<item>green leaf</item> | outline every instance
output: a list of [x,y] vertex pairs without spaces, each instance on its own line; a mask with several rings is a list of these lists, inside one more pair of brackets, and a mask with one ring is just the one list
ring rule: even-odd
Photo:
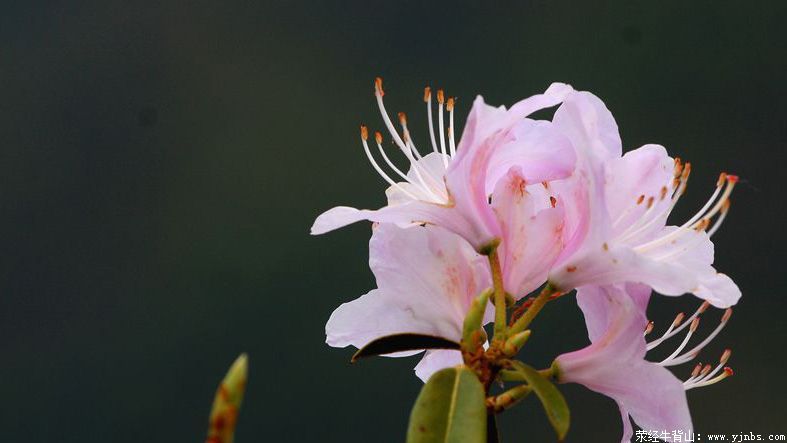
[[485,443],[487,439],[487,416],[484,389],[476,374],[462,366],[442,370],[434,374],[421,390],[411,413],[406,443]]
[[563,396],[554,384],[533,368],[515,360],[513,364],[517,372],[520,373],[539,398],[544,408],[548,418],[557,435],[559,441],[563,441],[568,431],[570,424],[570,412],[567,404]]
[[381,337],[369,343],[354,354],[351,360],[353,362],[365,357],[387,354],[398,352],[431,349],[460,349],[460,344],[448,339],[442,337],[412,333],[406,333],[402,334],[397,334]]

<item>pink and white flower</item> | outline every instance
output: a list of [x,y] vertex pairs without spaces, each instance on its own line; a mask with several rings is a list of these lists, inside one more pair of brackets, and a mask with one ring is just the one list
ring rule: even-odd
[[549,276],[550,282],[562,292],[590,284],[599,285],[627,282],[647,284],[660,293],[667,295],[679,295],[690,292],[718,307],[726,307],[735,304],[742,294],[731,279],[713,269],[714,248],[710,238],[720,226],[729,208],[729,197],[737,180],[735,176],[722,174],[710,199],[694,216],[680,226],[667,226],[667,218],[686,189],[691,165],[669,157],[663,146],[646,145],[623,155],[616,122],[601,100],[588,92],[576,92],[568,95],[553,118],[553,126],[570,139],[577,152],[577,168],[571,179],[551,183],[552,191],[557,197],[559,205],[565,205],[565,248]]
[[[681,313],[659,339],[646,344],[645,335],[654,328],[647,320],[645,313],[651,291],[649,287],[639,284],[617,284],[602,286],[589,286],[578,289],[577,301],[584,314],[591,344],[586,348],[559,356],[555,361],[558,380],[562,382],[580,383],[592,390],[611,397],[618,404],[623,420],[623,442],[629,442],[633,434],[629,416],[644,430],[653,431],[682,432],[684,436],[692,434],[692,423],[685,390],[717,383],[732,374],[732,370],[724,366],[732,354],[728,349],[723,353],[716,367],[697,365],[687,381],[678,380],[666,367],[685,363],[691,360],[713,339],[729,320],[731,311],[726,311],[718,327],[704,340],[689,350],[683,351],[699,324],[699,316],[709,307],[706,301],[688,320]],[[659,363],[645,360],[646,353],[687,328],[688,332],[675,351]]]
[[[377,288],[355,300],[341,305],[332,314],[326,326],[326,341],[330,346],[343,347],[350,345],[360,348],[377,338],[398,333],[417,333],[443,337],[460,342],[462,334],[463,321],[473,299],[492,284],[486,258],[478,254],[460,237],[444,229],[434,226],[403,228],[390,224],[381,224],[375,227],[370,243],[370,266],[376,278]],[[424,382],[437,370],[462,363],[461,351],[447,350],[429,350],[416,368],[416,373]],[[416,354],[417,352],[392,354],[396,357]],[[488,321],[493,318],[489,309]]]
[[[402,136],[398,132],[384,107],[382,81],[378,78],[375,83],[375,95],[384,122],[395,144],[410,164],[406,174],[391,161],[383,147],[382,133],[376,133],[374,138],[381,158],[395,176],[389,175],[375,158],[369,146],[369,130],[361,126],[361,140],[366,154],[373,167],[390,186],[387,191],[388,204],[379,210],[361,210],[344,206],[336,207],[320,215],[312,227],[311,234],[321,234],[360,220],[393,223],[403,226],[426,223],[441,226],[465,238],[477,251],[487,253],[499,243],[504,233],[488,197],[513,167],[528,184],[552,181],[569,176],[574,168],[575,154],[569,140],[548,121],[538,121],[524,118],[538,110],[559,104],[572,90],[567,84],[555,83],[543,93],[520,101],[509,109],[487,105],[479,95],[474,102],[458,146],[454,138],[454,99],[445,100],[443,92],[438,90],[438,130],[436,138],[432,117],[432,94],[428,87],[425,92],[432,152],[422,155],[411,138],[405,114],[399,114]],[[447,141],[445,135],[444,106],[448,113]]]

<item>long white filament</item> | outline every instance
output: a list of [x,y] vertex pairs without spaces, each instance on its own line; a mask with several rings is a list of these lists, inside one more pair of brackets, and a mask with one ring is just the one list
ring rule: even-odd
[[688,318],[675,328],[677,321],[673,321],[670,327],[660,338],[652,341],[647,344],[647,350],[651,350],[653,349],[666,340],[676,335],[691,324],[691,322],[705,311],[711,305],[707,302],[703,302],[697,310]]
[[[376,171],[385,181],[413,199],[417,199],[417,197],[405,189],[397,183],[390,178],[380,167],[372,155],[365,137],[362,136],[362,142],[366,155],[373,167]],[[363,128],[362,131],[366,131]]]
[[446,149],[443,110],[444,104],[441,98],[442,94],[441,89],[438,93],[438,127],[440,135],[439,142],[440,140],[440,151],[443,157],[443,161],[447,169],[448,163],[448,155]]
[[671,364],[667,364],[666,366],[678,365],[690,361],[709,343],[713,340],[726,325],[732,312],[732,309],[727,309],[720,323],[708,337],[693,348],[677,358],[674,358]]
[[[689,220],[678,228],[667,234],[659,238],[650,241],[634,248],[636,252],[645,252],[653,249],[657,247],[668,243],[672,240],[686,233],[691,228],[701,219],[705,218],[709,219],[719,212],[729,197],[736,181],[728,178],[726,187],[721,195],[717,200],[715,205],[706,213],[702,210],[714,202],[711,200]],[[715,191],[713,195],[718,195]]]
[[456,148],[454,136],[454,99],[450,97],[449,102],[449,124],[448,133],[449,141],[450,153],[452,157],[456,155]]
[[[432,113],[431,100],[431,90],[427,87],[425,90],[425,99],[427,107],[428,121],[429,131],[432,148],[435,153],[439,153],[434,133],[434,129]],[[447,167],[447,162],[445,158],[442,159]]]

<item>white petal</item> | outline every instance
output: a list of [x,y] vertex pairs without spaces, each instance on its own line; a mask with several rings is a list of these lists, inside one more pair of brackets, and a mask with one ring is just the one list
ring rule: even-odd
[[461,352],[454,350],[428,350],[424,356],[415,368],[415,373],[423,382],[427,382],[434,373],[442,369],[459,365],[463,363]]

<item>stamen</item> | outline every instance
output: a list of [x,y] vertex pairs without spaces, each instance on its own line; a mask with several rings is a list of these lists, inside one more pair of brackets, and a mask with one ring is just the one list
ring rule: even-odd
[[[685,223],[678,228],[667,234],[638,246],[633,249],[638,252],[645,252],[649,250],[662,245],[684,234],[690,227],[696,227],[699,219],[710,219],[719,211],[729,197],[734,185],[737,180],[731,180],[730,177],[736,177],[725,175],[727,185],[720,197],[719,194],[723,186],[717,186],[715,191],[703,207],[692,217]],[[688,162],[683,171],[684,177],[690,165]],[[715,202],[717,203],[709,210],[707,209]],[[717,201],[716,196],[719,196]]]
[[733,375],[734,371],[729,367],[724,367],[723,372],[714,378],[709,380],[700,382],[696,382],[684,388],[687,390],[695,388],[708,386],[719,382]]
[[727,199],[721,209],[721,214],[714,224],[712,228],[707,232],[709,237],[715,234],[715,232],[719,229],[727,214],[730,208],[731,200]]
[[[660,338],[648,344],[649,348],[646,349],[651,349],[655,347],[667,338],[673,335],[672,333],[674,329],[680,325],[685,317],[685,314],[681,312],[675,318],[669,327],[662,335]],[[649,327],[650,325],[652,331],[653,326],[653,322],[649,322]]]
[[382,86],[382,79],[378,76],[375,80],[375,94],[380,112],[387,128],[391,134],[395,142],[411,164],[411,166],[415,173],[418,180],[423,186],[424,190],[434,198],[438,202],[444,202],[442,198],[436,195],[426,183],[421,172],[421,167],[413,156],[411,148],[406,145],[394,127],[384,106],[382,98],[384,94]]
[[731,349],[725,349],[720,358],[717,366],[712,371],[708,373],[704,376],[694,381],[696,382],[701,382],[709,379],[713,377],[721,370],[731,357]]
[[679,325],[674,324],[683,313],[680,313],[673,322],[671,328],[666,331],[661,337],[647,344],[647,350],[652,350],[666,340],[676,335],[690,325],[692,321],[706,311],[711,304],[705,300],[700,306],[686,321],[681,321]]
[[[428,122],[431,144],[435,153],[439,153],[436,142],[434,131],[431,102],[432,95],[431,93],[431,89],[428,85],[424,90],[424,100],[427,106]],[[443,155],[443,163],[447,168],[447,160]]]
[[670,363],[664,365],[667,366],[678,365],[689,361],[696,357],[699,352],[718,335],[718,334],[726,325],[732,314],[732,308],[727,308],[719,324],[706,339],[701,342],[689,351],[678,357],[673,359]]
[[368,131],[367,126],[361,125],[361,135],[363,147],[368,159],[377,173],[387,182],[391,185],[395,187],[402,192],[415,200],[419,199],[414,195],[402,187],[397,183],[390,178],[380,167],[376,161],[373,157],[367,143],[368,135]]
[[378,76],[375,80],[375,95],[382,118],[394,141],[404,153],[405,152],[409,151],[404,142],[394,127],[384,106],[383,101],[384,92],[382,86],[382,79]]
[[438,127],[440,135],[440,151],[442,154],[447,168],[448,154],[446,148],[443,109],[445,101],[444,98],[444,93],[442,89],[437,90],[438,108]]
[[660,365],[665,366],[669,366],[671,362],[675,359],[685,347],[693,334],[696,330],[699,324],[699,318],[695,318],[690,324],[689,331],[682,342],[675,351],[666,358],[659,363]]
[[382,146],[383,139],[381,134],[378,130],[375,134],[375,140],[378,147],[380,153],[387,165],[391,168],[403,179],[408,182],[412,184],[412,181],[390,160]]
[[452,157],[456,155],[456,147],[454,137],[454,108],[455,98],[449,98],[447,102],[446,108],[449,113],[449,127],[448,132],[450,152]]

